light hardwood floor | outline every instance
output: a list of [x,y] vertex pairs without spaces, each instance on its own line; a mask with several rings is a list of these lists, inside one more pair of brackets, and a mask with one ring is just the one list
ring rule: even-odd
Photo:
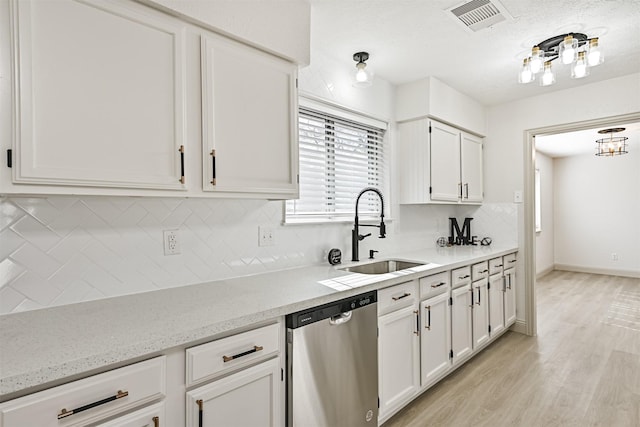
[[553,271],[537,281],[538,337],[529,337],[509,331],[483,351],[386,422],[383,427],[455,426],[640,426],[640,279],[557,271]]

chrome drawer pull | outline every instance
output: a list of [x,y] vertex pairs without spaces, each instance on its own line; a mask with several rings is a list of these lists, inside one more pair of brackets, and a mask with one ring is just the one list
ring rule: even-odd
[[431,324],[431,311],[430,313],[431,306],[426,306],[425,309],[426,307],[428,318],[428,324],[424,327],[428,330],[430,330]]
[[101,400],[67,411],[65,407],[61,410],[57,417],[58,419],[62,419],[67,417],[96,407],[113,401],[128,396],[128,391],[124,391],[118,390],[117,394]]
[[253,349],[244,352],[231,356],[227,356],[223,355],[223,362],[225,363],[244,356],[264,350],[263,346],[254,346]]
[[395,301],[397,301],[399,300],[407,297],[411,295],[411,293],[407,293],[405,292],[404,294],[398,297],[393,297],[391,298]]
[[441,283],[431,285],[432,288],[436,288],[441,286],[446,285],[446,282],[439,282]]

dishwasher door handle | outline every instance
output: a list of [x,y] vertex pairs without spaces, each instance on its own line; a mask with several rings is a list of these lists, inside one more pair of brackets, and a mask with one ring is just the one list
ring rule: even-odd
[[352,316],[352,311],[347,311],[349,312],[344,312],[334,316],[330,317],[329,322],[332,325],[340,325],[346,323],[351,320]]

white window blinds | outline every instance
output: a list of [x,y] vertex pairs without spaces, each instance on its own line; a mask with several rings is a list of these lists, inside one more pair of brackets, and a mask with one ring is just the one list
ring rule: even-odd
[[[300,199],[286,202],[286,219],[334,219],[353,216],[355,209],[355,201],[359,192],[366,187],[376,187],[386,195],[386,168],[384,148],[384,130],[369,123],[360,123],[353,120],[354,115],[350,113],[350,119],[300,106],[299,119]],[[372,193],[367,193],[360,198],[359,216],[380,215],[380,200]]]

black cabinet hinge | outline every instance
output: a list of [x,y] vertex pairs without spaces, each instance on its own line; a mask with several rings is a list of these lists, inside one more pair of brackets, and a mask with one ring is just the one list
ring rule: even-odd
[[430,185],[429,190],[429,194],[432,194],[432,188]]
[[380,399],[378,396],[378,404],[377,402],[378,406],[378,410],[380,407]]
[[491,289],[491,286],[489,282],[487,285],[487,288],[488,290]]
[[491,330],[491,325],[489,325],[488,327],[488,331],[490,334]]
[[12,168],[12,149],[7,149],[7,166],[8,168]]
[[428,131],[430,132],[428,133],[432,133],[432,128],[430,123],[429,127]]
[[453,359],[454,356],[452,348],[449,353],[449,358],[452,359]]
[[453,300],[451,296],[449,299],[449,306],[452,306],[453,304]]
[[284,381],[284,371],[281,367],[281,381]]

